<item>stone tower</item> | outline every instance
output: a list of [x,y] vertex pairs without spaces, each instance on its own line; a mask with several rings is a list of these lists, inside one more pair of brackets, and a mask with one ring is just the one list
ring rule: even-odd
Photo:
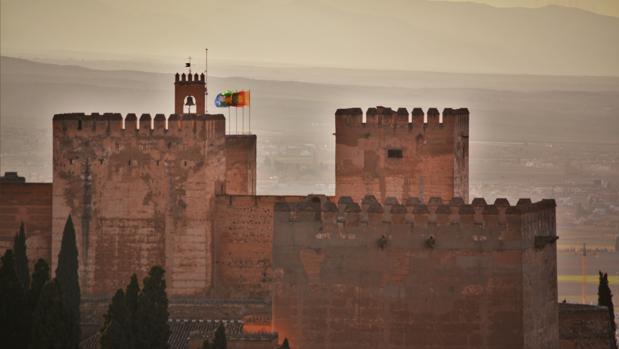
[[196,73],[192,74],[175,74],[175,114],[187,114],[189,110],[185,107],[188,97],[192,97],[196,107],[191,107],[191,114],[205,114],[206,109],[205,106],[205,100],[206,90],[205,75]]
[[445,109],[441,116],[436,108],[429,108],[426,118],[423,110],[419,108],[412,109],[412,118],[404,107],[395,111],[387,107],[368,108],[364,122],[361,108],[339,109],[336,113],[336,197],[349,196],[359,202],[366,194],[373,195],[382,201],[389,197],[394,197],[404,202],[407,198],[417,197],[424,201],[431,197],[439,197],[447,201],[454,197],[460,197],[468,202],[468,127],[469,113],[467,109]]

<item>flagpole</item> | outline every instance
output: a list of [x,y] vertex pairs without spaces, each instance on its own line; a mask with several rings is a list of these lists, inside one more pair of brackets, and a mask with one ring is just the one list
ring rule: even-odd
[[248,96],[249,114],[248,122],[249,126],[248,125],[249,133],[250,135],[251,133],[251,104],[252,106],[251,97],[251,91],[249,88],[248,92]]
[[207,84],[208,78],[208,48],[205,48],[205,68],[204,72],[205,78],[205,104],[204,102],[205,113],[208,113],[208,82]]
[[239,108],[235,107],[235,116],[236,118],[235,125],[236,123],[235,127],[236,132],[235,130],[235,132],[238,136],[238,109]]

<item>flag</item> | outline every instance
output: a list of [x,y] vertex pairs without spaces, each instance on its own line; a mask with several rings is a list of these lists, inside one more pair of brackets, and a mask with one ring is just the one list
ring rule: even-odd
[[185,67],[188,68],[191,66],[191,63],[187,62],[186,64],[185,62]]
[[215,99],[215,103],[216,107],[244,107],[250,105],[250,100],[249,91],[241,91],[233,92],[229,90],[225,90],[218,94]]

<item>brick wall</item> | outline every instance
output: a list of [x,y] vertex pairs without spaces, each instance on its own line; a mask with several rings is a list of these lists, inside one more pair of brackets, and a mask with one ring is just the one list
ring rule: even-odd
[[272,280],[273,220],[273,209],[276,202],[294,202],[301,201],[304,197],[286,196],[236,196],[226,195],[217,197],[216,205],[214,247],[214,293],[217,297],[265,299],[270,297],[270,285]]
[[256,135],[226,135],[226,149],[225,153],[226,159],[226,193],[232,195],[256,195]]
[[[523,225],[532,224],[527,215],[533,212],[554,218],[554,200],[511,206],[503,199],[490,206],[482,200],[474,200],[470,206],[456,200],[448,205],[435,197],[425,205],[409,201],[407,206],[392,202],[381,205],[373,198],[365,198],[359,205],[344,196],[337,207],[323,198],[295,205],[278,203],[275,208],[273,326],[281,338],[288,337],[293,348],[412,348],[514,348],[538,348],[541,341],[528,334],[525,323],[534,315],[546,319],[557,318],[551,306],[533,312],[526,306],[527,288],[523,265],[537,263],[529,254],[540,254],[550,258],[556,247],[552,239],[556,234],[553,225],[523,234]],[[558,349],[556,322],[539,322],[540,330],[548,336],[543,342],[545,348]],[[548,278],[557,280],[555,269],[549,268],[543,273],[555,273]],[[542,236],[546,242],[536,247],[537,236]],[[556,285],[550,284],[555,289],[547,292],[556,294]]]
[[21,222],[24,223],[26,235],[27,253],[31,272],[38,258],[45,259],[49,264],[51,257],[52,183],[0,183],[0,229],[0,254],[4,254],[5,250],[13,248],[14,238],[19,229]]

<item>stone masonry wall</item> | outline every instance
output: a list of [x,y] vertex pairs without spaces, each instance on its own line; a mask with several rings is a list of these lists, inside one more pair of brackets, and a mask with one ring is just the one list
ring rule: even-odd
[[305,197],[293,196],[234,196],[226,195],[217,197],[214,236],[214,295],[221,298],[244,299],[267,299],[270,303],[270,293],[272,278],[273,220],[274,204],[281,202],[300,202]]
[[[53,218],[52,257],[58,254],[63,228],[68,215],[72,215],[76,230],[80,262],[80,282],[84,296],[108,296],[128,282],[131,273],[136,272],[141,280],[152,265],[160,264],[167,270],[168,293],[172,296],[204,295],[211,286],[212,272],[211,240],[215,195],[224,192],[225,154],[224,118],[220,115],[172,115],[167,121],[163,114],[157,114],[151,126],[151,115],[141,115],[139,122],[134,114],[129,114],[124,120],[120,114],[60,114],[53,118]],[[52,258],[54,269],[57,260]]]
[[561,349],[606,349],[610,348],[610,338],[609,313],[606,307],[592,305],[561,303],[559,306],[559,328]]
[[14,238],[19,229],[21,222],[25,224],[27,251],[31,272],[39,257],[50,263],[51,258],[52,183],[0,183],[0,228],[0,255],[4,254],[5,250],[13,248]]
[[[538,244],[538,248],[523,249],[522,267],[523,271],[523,321],[525,340],[525,348],[552,348],[559,336],[557,269],[557,255],[555,245],[551,243],[556,236],[556,218],[554,210],[530,210],[522,214],[521,227],[524,241],[533,241]],[[519,206],[530,205],[530,200],[521,201]],[[547,236],[551,237],[550,240],[543,240]],[[546,246],[551,244],[552,248]]]
[[226,159],[226,194],[235,195],[256,195],[256,135],[226,135],[226,149],[225,153]]
[[[523,201],[517,206],[510,206],[503,198],[488,206],[481,198],[466,206],[460,198],[444,204],[439,198],[432,198],[425,204],[412,197],[402,204],[390,198],[381,206],[374,197],[366,197],[359,206],[348,197],[341,197],[337,206],[324,198],[310,198],[297,206],[279,202],[275,207],[273,327],[281,339],[287,337],[295,349],[327,348],[459,348],[528,349],[539,348],[540,341],[527,332],[529,317],[535,315],[545,319],[555,319],[552,306],[541,308],[534,315],[525,298],[529,296],[526,283],[541,276],[525,276],[523,266],[550,258],[556,249],[553,218],[555,209],[554,200],[546,200],[533,204]],[[535,325],[549,337],[544,342],[543,348],[558,349],[558,334],[551,328],[557,324],[540,322]],[[547,285],[555,290],[541,291],[556,295],[556,284]],[[542,273],[552,273],[553,268],[548,268]],[[548,278],[556,280],[556,271]]]
[[394,111],[388,108],[369,108],[363,123],[363,112],[360,108],[340,109],[336,112],[336,196],[350,196],[355,200],[361,200],[365,194],[375,195],[380,201],[390,196],[403,200],[410,197],[419,197],[424,200],[434,196],[447,200],[453,197],[462,197],[468,201],[468,127],[469,113],[467,109],[445,109],[441,116],[436,108],[429,109],[426,123],[424,113],[420,108],[413,108],[411,122],[408,111],[404,108]]

